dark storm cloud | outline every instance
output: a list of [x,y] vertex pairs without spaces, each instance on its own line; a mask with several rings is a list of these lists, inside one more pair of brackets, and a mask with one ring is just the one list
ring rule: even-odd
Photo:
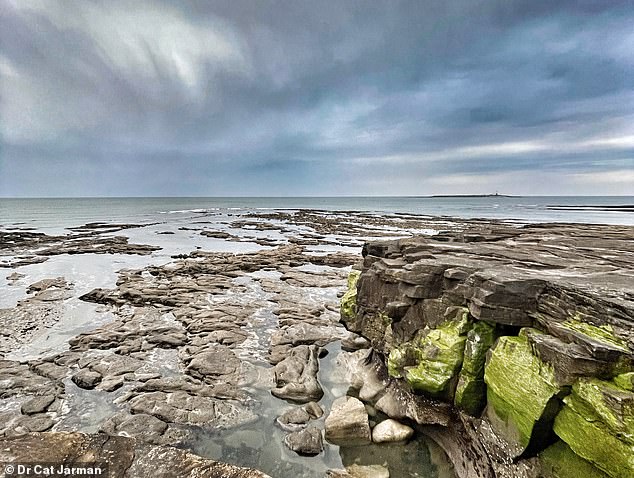
[[184,1],[180,2],[0,0],[0,195],[158,195],[421,194],[489,191],[500,188],[516,193],[634,193],[634,32],[634,9],[629,1],[514,1],[318,2]]

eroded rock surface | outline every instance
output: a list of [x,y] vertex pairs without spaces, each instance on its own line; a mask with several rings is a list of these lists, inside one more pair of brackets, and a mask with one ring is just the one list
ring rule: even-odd
[[302,345],[292,349],[289,356],[280,362],[275,367],[275,374],[276,388],[272,389],[271,393],[277,397],[301,403],[306,403],[320,399],[323,395],[323,391],[317,379],[317,375],[319,368],[318,356],[319,350],[317,346],[310,346]]
[[[116,286],[91,291],[81,297],[112,311],[115,320],[70,339],[70,350],[23,363],[4,361],[0,367],[2,402],[0,435],[13,436],[35,431],[72,429],[91,412],[83,406],[108,405],[90,426],[113,436],[128,435],[146,443],[188,446],[198,433],[218,433],[256,421],[259,411],[252,390],[262,390],[294,403],[320,399],[319,362],[329,344],[340,341],[345,351],[373,346],[374,353],[341,354],[335,361],[348,371],[348,382],[334,396],[353,393],[363,401],[368,428],[362,442],[370,441],[370,428],[385,414],[444,443],[460,476],[533,478],[542,461],[558,471],[564,461],[613,477],[631,465],[619,450],[629,446],[631,418],[626,411],[634,381],[632,369],[632,228],[562,225],[517,227],[488,221],[449,221],[410,215],[381,216],[368,213],[299,210],[294,212],[237,213],[224,224],[213,224],[204,215],[188,226],[154,232],[194,231],[195,240],[230,241],[263,245],[259,252],[235,254],[200,250],[175,255],[170,263],[120,271]],[[136,225],[95,223],[76,228],[70,236],[48,236],[22,231],[0,236],[8,239],[0,250],[3,265],[15,267],[59,254],[108,253],[151,254],[157,247],[138,245],[110,235]],[[303,454],[321,453],[320,406],[309,404],[273,415],[288,433],[285,444]],[[27,302],[53,308],[76,290],[52,277],[32,284]],[[359,255],[333,250],[337,247],[362,247],[365,238],[404,237],[424,229],[444,229],[438,236],[365,244],[362,273],[354,270],[340,303],[351,265],[360,270]],[[616,455],[606,463],[575,424],[579,417],[592,421],[599,446],[610,446]],[[528,392],[503,385],[514,376],[530,385],[534,403],[527,407]],[[516,369],[507,365],[520,355],[524,366]],[[592,377],[595,393],[579,385]],[[20,275],[12,274],[8,283],[24,283]],[[17,323],[26,322],[30,312],[25,308]]]

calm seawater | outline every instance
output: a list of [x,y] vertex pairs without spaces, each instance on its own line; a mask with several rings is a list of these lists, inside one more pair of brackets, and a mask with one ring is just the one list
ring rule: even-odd
[[82,225],[87,222],[144,222],[167,221],[166,214],[172,214],[223,210],[252,210],[309,208],[335,211],[347,210],[366,211],[380,213],[407,213],[465,218],[515,219],[527,222],[572,222],[634,225],[634,212],[595,210],[569,210],[551,209],[551,206],[611,206],[634,205],[634,196],[574,196],[561,197],[532,196],[528,197],[425,198],[407,197],[290,197],[277,198],[265,197],[198,198],[194,197],[180,198],[175,197],[153,198],[55,198],[47,199],[0,198],[0,228],[16,226],[43,229]]

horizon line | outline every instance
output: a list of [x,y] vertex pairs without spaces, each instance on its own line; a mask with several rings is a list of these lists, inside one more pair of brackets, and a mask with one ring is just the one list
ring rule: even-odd
[[548,195],[538,194],[540,195],[524,194],[517,195],[511,194],[435,194],[433,195],[321,195],[315,196],[311,195],[291,196],[254,195],[240,196],[182,196],[178,195],[156,196],[0,196],[0,200],[7,199],[257,199],[312,199],[359,198],[398,198],[423,199],[474,198],[511,198],[566,197],[621,197],[625,198],[634,197],[634,194],[629,195],[625,194],[609,195],[600,194],[586,195],[558,194]]

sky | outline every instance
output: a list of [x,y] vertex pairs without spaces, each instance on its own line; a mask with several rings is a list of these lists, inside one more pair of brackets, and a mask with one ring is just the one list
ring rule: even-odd
[[634,3],[630,0],[451,0],[383,1],[321,0],[317,1],[217,0],[0,0],[0,197],[109,196],[301,196],[475,194],[564,195],[634,195]]

